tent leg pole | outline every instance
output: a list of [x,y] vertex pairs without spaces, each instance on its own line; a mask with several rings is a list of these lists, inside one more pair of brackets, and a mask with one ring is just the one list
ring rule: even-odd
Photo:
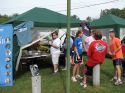
[[18,57],[16,65],[16,72],[18,69],[19,65],[22,54],[22,48],[20,48],[19,56]]
[[71,8],[70,10],[71,6],[71,0],[67,0],[67,66],[66,79],[66,93],[70,93],[70,12]]

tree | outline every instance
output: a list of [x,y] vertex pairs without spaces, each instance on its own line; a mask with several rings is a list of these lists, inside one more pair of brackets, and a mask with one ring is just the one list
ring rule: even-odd
[[3,15],[0,14],[0,23],[2,23],[8,21],[8,20],[13,18],[19,15],[19,14],[16,13],[11,16],[5,15],[7,14]]
[[91,22],[93,20],[89,15],[86,19],[87,22]]
[[121,9],[115,8],[111,8],[113,9],[106,9],[101,11],[100,16],[103,16],[108,14],[112,14],[125,19],[125,8]]
[[9,17],[12,18],[16,17],[20,14],[16,13],[11,16]]
[[9,16],[7,15],[0,15],[0,23],[2,23],[8,20],[9,20]]
[[76,15],[72,15],[72,17],[76,19],[81,19]]

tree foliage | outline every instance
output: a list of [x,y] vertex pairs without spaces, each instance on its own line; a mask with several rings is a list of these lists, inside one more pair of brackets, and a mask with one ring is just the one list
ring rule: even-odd
[[8,20],[10,18],[6,15],[0,15],[0,23],[2,23]]
[[1,15],[0,13],[0,23],[6,22],[8,20],[14,17],[18,16],[18,14],[16,13],[10,16],[6,15]]
[[108,14],[112,14],[125,19],[125,8],[121,9],[115,8],[111,8],[113,9],[106,9],[101,11],[100,16],[103,16]]

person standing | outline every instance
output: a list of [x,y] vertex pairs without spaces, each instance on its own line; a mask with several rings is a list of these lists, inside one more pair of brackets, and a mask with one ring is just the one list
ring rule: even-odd
[[60,48],[61,42],[59,38],[58,37],[58,32],[54,32],[50,35],[52,35],[52,41],[49,41],[49,45],[51,46],[50,53],[51,51],[52,61],[54,69],[54,73],[55,75],[58,71],[59,58],[60,54]]
[[75,82],[77,81],[76,78],[81,78],[80,74],[79,76],[80,64],[82,63],[83,59],[82,55],[83,57],[83,52],[82,39],[83,32],[82,31],[78,31],[76,35],[77,38],[75,40],[73,46],[74,44],[74,53],[75,51],[74,58],[74,63],[73,72],[72,81]]
[[114,30],[111,30],[109,34],[110,34],[111,42],[110,40],[109,49],[110,49],[109,53],[112,57],[114,68],[114,76],[112,80],[112,81],[116,81],[114,83],[115,85],[119,85],[122,84],[121,75],[121,68],[120,67],[122,63],[123,56],[121,47],[121,43],[120,39],[115,37],[115,33]]
[[71,37],[73,40],[74,42],[76,35],[75,31],[72,31]]
[[123,77],[125,77],[125,40],[124,38],[121,42],[122,46],[122,51],[124,59],[123,59],[122,63],[123,73]]
[[91,44],[91,41],[92,43],[95,39],[94,38],[94,34],[97,32],[94,30],[92,30],[92,35],[86,38],[83,43],[84,50],[87,52],[90,44]]
[[[64,49],[65,61],[65,67],[61,70],[67,70],[67,35],[64,40],[63,47],[64,45]],[[70,60],[72,63],[72,54],[73,56],[72,51],[73,40],[70,35]]]
[[87,76],[92,76],[93,74],[93,67],[97,65],[98,64],[102,64],[104,61],[105,57],[107,53],[108,47],[107,43],[105,41],[101,40],[102,36],[103,35],[99,32],[96,32],[94,35],[95,41],[92,42],[89,47],[87,52],[88,60],[86,64],[86,72],[83,68],[83,81],[79,84],[82,85],[85,89],[87,86]]

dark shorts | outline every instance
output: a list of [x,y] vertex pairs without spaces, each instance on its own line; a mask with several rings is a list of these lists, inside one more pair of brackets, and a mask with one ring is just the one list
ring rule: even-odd
[[122,66],[124,70],[125,68],[125,57],[122,61]]
[[78,55],[81,57],[80,58],[79,60],[78,57],[75,52],[74,57],[74,62],[75,64],[79,64],[83,62],[82,61],[83,54],[82,54]]
[[90,66],[85,65],[85,68],[83,70],[83,74],[88,76],[92,76],[93,74],[93,67],[88,67]]
[[[64,49],[64,54],[66,58],[67,55],[67,51],[68,50]],[[71,48],[70,50],[70,56],[72,56],[73,55],[72,50]]]
[[125,58],[121,61],[124,63],[125,63]]
[[114,66],[119,65],[123,64],[122,63],[122,59],[115,59],[114,61],[113,59],[113,64]]

